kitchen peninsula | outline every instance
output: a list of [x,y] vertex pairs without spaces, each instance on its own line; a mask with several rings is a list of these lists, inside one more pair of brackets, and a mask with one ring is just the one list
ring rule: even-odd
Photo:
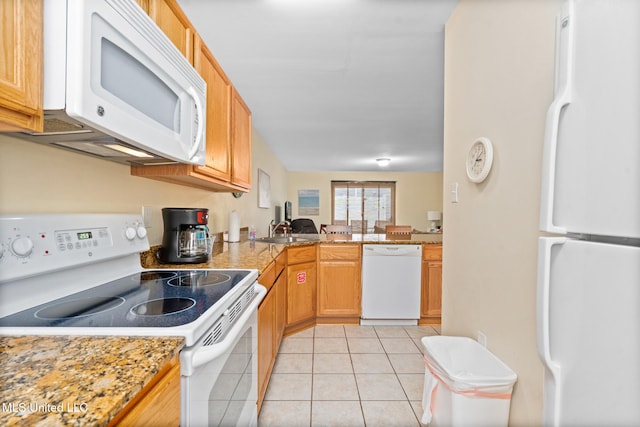
[[[352,243],[360,244],[364,243],[397,244],[425,244],[442,245],[442,233],[414,233],[407,237],[393,238],[383,234],[352,234],[348,235],[306,234],[294,234],[293,237],[300,237],[305,240],[288,244],[272,244],[249,240],[247,236],[248,232],[246,228],[241,231],[241,241],[236,243],[222,242],[222,232],[216,239],[211,257],[208,262],[199,264],[190,264],[188,268],[246,268],[257,269],[261,272],[282,252],[288,247],[292,247],[325,243],[345,244]],[[185,264],[160,264],[155,255],[156,247],[141,254],[141,263],[143,268],[184,268]]]

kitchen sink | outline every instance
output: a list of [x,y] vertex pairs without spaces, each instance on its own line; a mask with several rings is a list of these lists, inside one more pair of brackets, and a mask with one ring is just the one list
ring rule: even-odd
[[313,239],[313,238],[302,237],[296,236],[275,236],[273,237],[264,237],[255,239],[255,241],[260,243],[283,244],[287,244],[299,242],[307,242],[319,240],[317,238]]

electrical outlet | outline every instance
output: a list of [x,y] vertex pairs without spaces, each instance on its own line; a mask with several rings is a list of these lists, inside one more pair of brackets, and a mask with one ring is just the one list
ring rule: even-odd
[[487,338],[485,334],[481,331],[478,331],[477,334],[477,340],[482,346],[486,348],[487,346]]
[[152,208],[148,206],[144,206],[143,205],[142,210],[143,221],[145,228],[151,228],[152,224]]

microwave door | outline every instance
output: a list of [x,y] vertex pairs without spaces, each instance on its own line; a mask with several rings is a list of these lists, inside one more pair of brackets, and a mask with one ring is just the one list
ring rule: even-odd
[[129,5],[124,14],[115,10],[119,3],[111,5],[101,1],[69,3],[67,63],[67,115],[141,149],[178,162],[202,165],[205,160],[205,127],[206,85],[200,76],[146,14],[136,5]]

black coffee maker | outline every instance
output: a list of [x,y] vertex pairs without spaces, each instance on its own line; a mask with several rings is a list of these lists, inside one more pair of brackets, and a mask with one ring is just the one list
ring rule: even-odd
[[198,263],[207,262],[210,256],[209,243],[208,214],[208,209],[200,208],[163,208],[162,213],[164,225],[164,230],[162,246],[158,251],[157,256],[161,263]]

